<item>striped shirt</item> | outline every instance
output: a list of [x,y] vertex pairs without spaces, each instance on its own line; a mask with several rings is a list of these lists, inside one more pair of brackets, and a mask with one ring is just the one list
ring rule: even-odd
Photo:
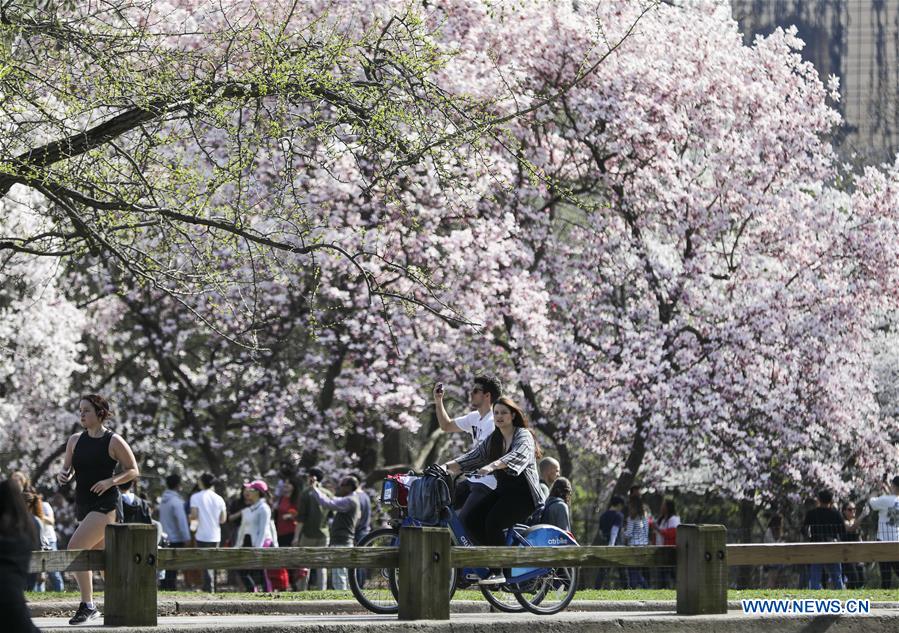
[[623,535],[624,544],[630,546],[649,545],[649,524],[646,516],[633,518],[626,517]]
[[[535,506],[542,506],[545,496],[540,487],[536,461],[536,447],[534,439],[530,431],[523,428],[516,428],[509,450],[498,459],[507,465],[505,472],[511,476],[524,476],[530,490]],[[464,471],[472,471],[493,462],[489,457],[489,443],[491,435],[487,437],[471,450],[455,460]]]

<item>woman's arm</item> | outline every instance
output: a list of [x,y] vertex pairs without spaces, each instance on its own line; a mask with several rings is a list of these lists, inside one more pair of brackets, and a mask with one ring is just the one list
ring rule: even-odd
[[139,470],[137,466],[135,457],[130,447],[120,435],[114,434],[110,442],[110,456],[118,462],[123,470],[117,475],[97,482],[90,490],[97,494],[102,494],[114,486],[136,479],[139,475]]
[[500,457],[494,464],[502,464],[502,466],[498,465],[492,470],[506,468],[513,476],[518,476],[531,464],[535,463],[536,459],[535,452],[535,445],[533,437],[529,431],[525,429],[519,429],[513,438],[508,452]]
[[479,468],[489,461],[487,444],[489,440],[489,435],[488,438],[481,442],[471,450],[461,456],[456,458],[445,465],[447,469],[456,474],[462,471],[469,471],[475,468]]
[[57,480],[59,484],[63,485],[71,481],[75,474],[72,465],[74,448],[80,436],[80,432],[75,434],[71,435],[67,442],[65,452],[62,472],[57,475]]

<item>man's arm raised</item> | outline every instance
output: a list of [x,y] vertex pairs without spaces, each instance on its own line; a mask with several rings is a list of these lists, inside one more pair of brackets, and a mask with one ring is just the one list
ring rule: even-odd
[[439,427],[445,432],[450,433],[463,431],[448,414],[444,406],[443,401],[444,390],[442,383],[438,383],[433,391],[434,397],[435,409]]

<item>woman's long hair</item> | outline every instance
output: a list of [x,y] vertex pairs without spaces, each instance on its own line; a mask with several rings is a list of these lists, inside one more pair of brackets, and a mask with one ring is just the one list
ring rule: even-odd
[[25,537],[33,542],[37,543],[37,535],[34,520],[26,505],[22,492],[17,483],[10,480],[0,481],[0,538],[20,539]]
[[[527,429],[533,437],[535,446],[535,457],[538,459],[542,457],[542,451],[535,435],[529,426],[529,422],[523,410],[512,400],[506,396],[501,396],[492,406],[502,405],[509,409],[512,413],[513,426]],[[503,454],[503,438],[500,429],[495,429],[488,439],[488,456],[491,461],[499,459]]]

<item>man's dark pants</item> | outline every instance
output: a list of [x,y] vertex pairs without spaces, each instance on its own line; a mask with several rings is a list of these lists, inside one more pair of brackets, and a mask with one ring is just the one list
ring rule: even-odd
[[[215,591],[215,583],[214,585],[215,575],[213,570],[203,570],[203,591],[206,592],[211,593]],[[196,541],[197,548],[215,548],[219,547],[219,542],[214,542]]]
[[[164,577],[160,584],[160,588],[163,590],[176,590],[177,586],[177,579],[178,569],[166,569],[164,573]],[[171,542],[168,547],[175,548],[183,548],[187,545],[183,542]]]

